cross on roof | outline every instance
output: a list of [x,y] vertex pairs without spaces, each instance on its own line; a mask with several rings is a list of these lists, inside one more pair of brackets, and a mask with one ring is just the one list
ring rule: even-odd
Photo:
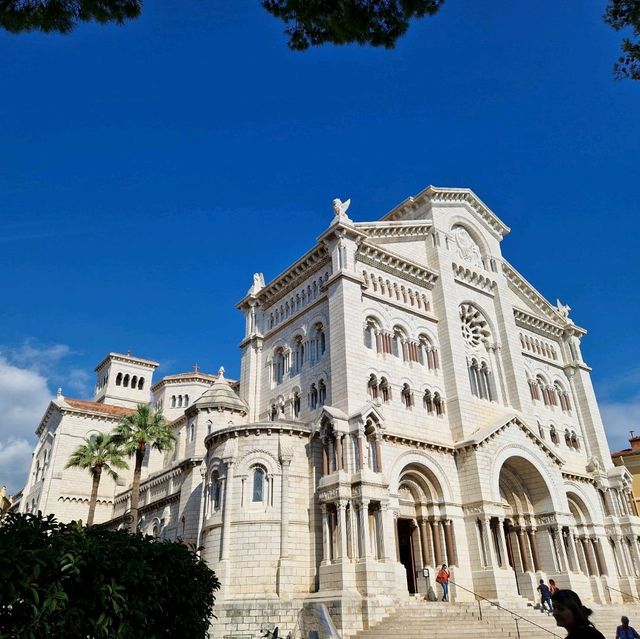
[[193,367],[193,371],[196,373],[198,373],[200,372],[200,368],[198,363],[196,362]]

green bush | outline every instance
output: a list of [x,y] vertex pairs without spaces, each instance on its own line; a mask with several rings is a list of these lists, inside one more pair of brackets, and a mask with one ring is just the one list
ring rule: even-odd
[[187,637],[195,639],[207,637],[215,599],[214,594],[220,585],[214,572],[187,546],[173,542],[162,542],[140,534],[133,535],[123,531],[109,531],[102,527],[81,528],[75,523],[65,524],[58,522],[51,516],[10,514],[0,522],[0,638],[49,638],[134,638]]

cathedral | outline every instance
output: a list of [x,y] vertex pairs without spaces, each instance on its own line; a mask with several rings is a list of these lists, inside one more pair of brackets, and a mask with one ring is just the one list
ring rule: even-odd
[[[156,361],[111,352],[97,367],[95,396],[90,400],[66,398],[59,390],[36,429],[38,440],[27,484],[18,502],[19,511],[53,513],[63,520],[86,519],[91,482],[84,471],[63,468],[82,437],[110,430],[139,403],[150,402],[172,423],[177,440],[172,451],[149,451],[143,463],[139,526],[145,534],[195,543],[221,581],[212,636],[252,634],[267,620],[292,630],[308,603],[325,603],[336,627],[346,637],[373,624],[401,601],[437,590],[434,577],[441,563],[450,566],[452,601],[472,601],[477,595],[519,606],[535,600],[538,579],[552,579],[596,604],[620,601],[620,590],[640,597],[640,527],[627,468],[613,466],[581,341],[586,331],[571,320],[569,306],[549,303],[501,254],[501,242],[510,229],[469,189],[429,187],[373,222],[353,222],[346,201],[335,200],[327,228],[298,260],[267,284],[259,272],[237,306],[245,321],[239,381],[195,370],[153,381]],[[130,503],[130,474],[115,480],[102,479],[95,521],[125,527]]]

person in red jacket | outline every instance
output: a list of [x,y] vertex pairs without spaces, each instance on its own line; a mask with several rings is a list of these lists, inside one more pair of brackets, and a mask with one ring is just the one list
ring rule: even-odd
[[448,588],[450,573],[448,569],[446,564],[443,564],[436,577],[436,582],[440,584],[442,588],[443,592],[443,596],[442,601],[449,601],[448,594]]

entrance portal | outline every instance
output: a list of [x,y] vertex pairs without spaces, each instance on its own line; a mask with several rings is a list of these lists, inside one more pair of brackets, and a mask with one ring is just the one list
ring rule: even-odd
[[408,592],[414,595],[417,591],[416,577],[415,572],[414,553],[412,539],[413,526],[411,519],[397,519],[397,530],[400,561],[404,567],[406,572]]

